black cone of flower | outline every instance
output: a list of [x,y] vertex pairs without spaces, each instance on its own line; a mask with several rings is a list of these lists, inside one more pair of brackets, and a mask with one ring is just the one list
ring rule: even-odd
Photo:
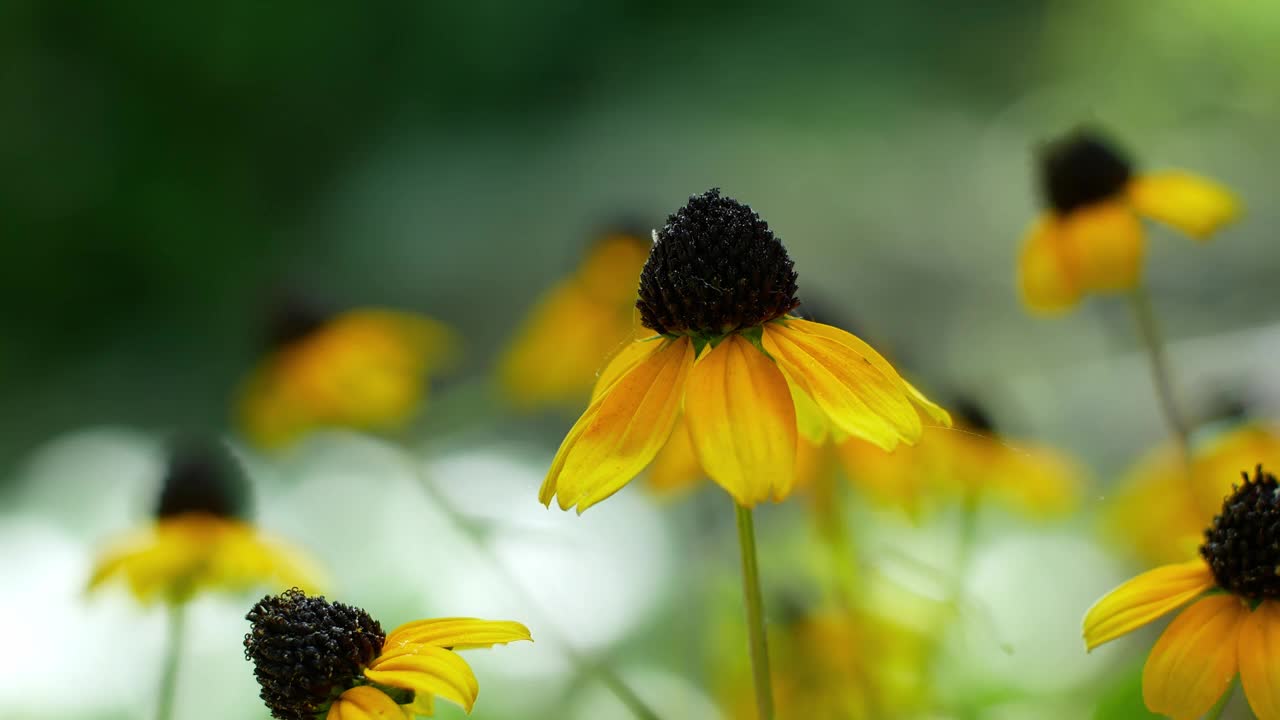
[[1081,130],[1054,142],[1046,147],[1041,157],[1042,189],[1049,205],[1059,213],[1063,214],[1119,195],[1132,177],[1132,165],[1112,144],[1094,132]]
[[1280,598],[1280,507],[1280,487],[1275,476],[1258,466],[1252,479],[1247,473],[1242,473],[1244,480],[1224,502],[1222,510],[1205,534],[1205,541],[1200,550],[1219,586],[1239,596],[1253,600]]
[[156,517],[162,519],[190,513],[203,513],[224,518],[245,518],[249,513],[249,483],[241,465],[224,442],[213,438],[185,438],[172,443],[165,476],[155,511]]

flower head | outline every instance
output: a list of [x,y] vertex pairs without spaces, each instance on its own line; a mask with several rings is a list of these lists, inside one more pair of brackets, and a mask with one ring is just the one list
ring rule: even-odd
[[380,624],[361,609],[319,597],[310,597],[296,588],[277,596],[265,596],[245,616],[253,624],[244,641],[246,658],[252,662],[264,702],[278,720],[375,720],[433,715],[435,696],[461,705],[469,714],[478,695],[478,684],[469,666],[455,651],[531,639],[528,629],[518,623],[456,618],[414,621],[385,634]]
[[1122,636],[1190,603],[1164,631],[1148,658],[1143,675],[1143,695],[1149,709],[1182,720],[1198,718],[1210,709],[1239,673],[1249,703],[1259,720],[1280,720],[1280,578],[1280,483],[1259,465],[1252,477],[1244,473],[1244,480],[1221,505],[1221,510],[1205,533],[1199,559],[1150,570],[1121,585],[1096,603],[1084,617],[1084,639],[1089,649]]
[[248,522],[248,482],[240,466],[223,442],[188,440],[174,446],[155,508],[154,522],[113,542],[95,563],[89,586],[93,590],[116,578],[123,578],[139,601],[183,602],[197,592],[208,589],[236,591],[269,584],[315,586],[320,574],[311,561],[298,551],[262,533]]
[[578,268],[538,301],[502,359],[498,374],[504,391],[513,403],[524,410],[548,405],[572,404],[577,407],[588,398],[600,367],[617,348],[632,339],[637,280],[651,245],[648,229],[614,228],[602,234],[586,252]]
[[600,374],[591,403],[564,440],[540,491],[540,500],[581,511],[615,493],[655,459],[683,415],[693,451],[705,473],[744,507],[787,497],[794,485],[798,426],[817,425],[865,439],[886,450],[918,440],[923,426],[917,406],[937,422],[948,423],[950,417],[899,376],[893,367],[863,341],[839,329],[789,316],[797,304],[795,270],[781,242],[751,208],[712,190],[693,198],[671,217],[658,234],[641,276],[638,306],[643,324],[654,334],[624,346]]
[[1085,293],[1117,291],[1134,288],[1140,281],[1144,236],[1139,216],[1163,222],[1201,241],[1238,216],[1238,202],[1230,192],[1212,181],[1181,171],[1138,173],[1129,159],[1102,135],[1088,130],[1079,130],[1045,147],[1041,155],[1041,190],[1048,209],[1026,234],[1018,271],[1023,300],[1033,311],[1060,311],[1075,305]]
[[428,376],[450,363],[456,343],[450,330],[435,320],[422,316],[381,309],[360,309],[331,314],[297,302],[285,302],[274,313],[267,333],[271,345],[263,361],[253,370],[240,392],[238,408],[240,423],[247,437],[262,448],[282,447],[317,429],[338,427],[365,430],[394,430],[408,423],[428,395]]

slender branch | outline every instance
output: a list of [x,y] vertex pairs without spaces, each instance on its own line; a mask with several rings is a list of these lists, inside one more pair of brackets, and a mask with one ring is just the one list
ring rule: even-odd
[[166,647],[157,694],[156,707],[156,720],[170,720],[173,716],[173,711],[179,662],[185,633],[185,604],[179,601],[174,601],[166,605],[167,622]]
[[753,675],[759,720],[773,720],[774,716],[771,675],[769,662],[766,631],[763,614],[763,606],[755,541],[753,514],[751,509],[735,504],[739,541],[742,559],[743,588],[749,635]]
[[1140,334],[1149,358],[1152,378],[1163,416],[1185,459],[1189,459],[1189,441],[1190,431],[1184,416],[1180,411],[1175,395],[1171,372],[1161,331],[1148,292],[1140,285],[1130,293],[1130,302]]

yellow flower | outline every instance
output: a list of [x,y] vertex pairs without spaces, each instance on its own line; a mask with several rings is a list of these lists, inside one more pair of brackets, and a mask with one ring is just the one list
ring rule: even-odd
[[1078,131],[1048,146],[1041,160],[1042,188],[1049,210],[1035,221],[1026,235],[1018,267],[1019,281],[1023,300],[1030,309],[1043,312],[1061,311],[1074,306],[1085,293],[1128,290],[1139,285],[1144,248],[1144,234],[1139,216],[1165,223],[1197,240],[1204,240],[1240,214],[1238,201],[1224,186],[1181,170],[1136,174],[1129,161],[1104,139],[1088,131]]
[[381,309],[358,309],[327,318],[318,316],[302,317],[293,312],[280,319],[273,350],[250,375],[240,392],[238,410],[241,425],[248,438],[261,447],[279,448],[316,429],[339,427],[367,430],[395,430],[407,424],[426,397],[428,376],[452,360],[455,343],[452,331],[431,318]]
[[405,624],[388,633],[362,609],[306,595],[295,588],[277,596],[264,596],[245,617],[253,624],[245,639],[246,657],[254,663],[254,671],[261,688],[261,697],[275,718],[282,720],[373,720],[406,719],[434,714],[434,697],[440,697],[471,712],[479,692],[478,682],[469,666],[456,651],[532,639],[527,628],[517,622],[456,618],[420,620]]
[[601,372],[593,400],[562,443],[540,491],[540,502],[583,510],[615,493],[650,464],[670,438],[682,411],[695,456],[706,473],[744,507],[785,498],[794,487],[799,403],[816,406],[821,422],[844,433],[863,438],[887,450],[918,439],[923,429],[917,405],[937,422],[949,422],[948,415],[911,386],[873,349],[846,331],[788,316],[797,305],[795,269],[780,241],[749,207],[711,191],[691,198],[661,229],[641,275],[638,306],[642,322],[654,335],[625,345]]
[[171,457],[156,512],[155,522],[114,541],[95,563],[88,588],[95,590],[114,579],[122,578],[139,601],[182,603],[201,590],[241,591],[264,586],[288,587],[294,585],[315,587],[321,574],[303,553],[259,531],[236,515],[243,513],[244,496],[247,491],[243,474],[224,445],[199,443],[178,446]]
[[502,360],[499,372],[502,387],[513,403],[525,410],[554,404],[577,405],[587,399],[602,365],[621,346],[632,339],[637,280],[652,242],[645,234],[616,231],[605,235],[593,245],[575,272],[553,288],[536,304]]
[[1145,625],[1192,602],[1165,630],[1149,655],[1143,672],[1143,693],[1147,708],[1178,720],[1194,720],[1209,711],[1239,674],[1248,701],[1259,720],[1280,720],[1280,599],[1280,512],[1280,484],[1259,466],[1253,478],[1244,473],[1244,482],[1224,502],[1205,535],[1197,560],[1163,566],[1134,577],[1098,601],[1087,613],[1083,623],[1084,639],[1089,650]]
[[1117,543],[1129,547],[1144,561],[1155,564],[1183,561],[1195,555],[1204,527],[1210,523],[1220,506],[1221,498],[1231,493],[1233,480],[1240,469],[1259,463],[1269,467],[1280,467],[1280,428],[1253,420],[1220,426],[1202,428],[1192,436],[1190,467],[1179,448],[1171,444],[1157,448],[1143,457],[1126,473],[1109,499],[1103,518],[1104,529]]

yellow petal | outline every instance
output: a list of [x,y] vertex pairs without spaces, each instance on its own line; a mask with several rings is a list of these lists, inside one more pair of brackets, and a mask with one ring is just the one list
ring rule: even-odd
[[409,716],[405,710],[384,693],[370,686],[357,686],[345,691],[330,707],[326,720],[403,720]]
[[789,320],[785,323],[770,323],[764,327],[763,345],[785,373],[788,380],[810,395],[834,426],[847,434],[863,438],[890,451],[902,440],[912,444],[919,438],[922,427],[919,416],[904,395],[900,381],[887,377],[867,358],[848,345],[813,331],[814,323]]
[[1060,224],[1054,215],[1046,215],[1036,220],[1025,235],[1018,265],[1018,282],[1023,302],[1031,310],[1043,313],[1059,312],[1073,307],[1080,299],[1083,291],[1076,278],[1074,266],[1063,241]]
[[608,389],[594,400],[571,430],[562,444],[543,484],[539,498],[546,505],[555,496],[562,510],[577,506],[579,512],[610,496],[643,470],[666,442],[679,415],[686,377],[693,362],[693,347],[688,338],[653,341],[646,356],[611,384]]
[[473,706],[479,690],[478,682],[468,664],[457,654],[443,648],[420,644],[412,644],[384,651],[365,671],[365,676],[375,683],[413,691],[417,694],[434,695],[459,705],[469,713]]
[[1149,710],[1170,716],[1175,720],[1196,720],[1211,708],[1227,689],[1237,672],[1239,629],[1250,612],[1240,599],[1228,594],[1208,596],[1192,605],[1175,618],[1159,639],[1148,658],[1143,673],[1143,695]]
[[680,419],[676,425],[666,444],[656,457],[648,471],[649,487],[657,493],[664,495],[675,495],[693,488],[697,482],[706,476],[698,460],[689,435],[687,423]]
[[1142,226],[1136,214],[1123,202],[1111,201],[1074,210],[1062,219],[1059,230],[1068,255],[1073,258],[1077,281],[1082,289],[1090,291],[1115,291],[1131,289],[1139,283],[1145,245]]
[[1121,585],[1102,598],[1087,612],[1083,624],[1084,639],[1089,650],[1132,631],[1180,607],[1212,587],[1214,583],[1213,576],[1203,560],[1198,559],[1190,562],[1160,567],[1141,574]]
[[654,352],[660,348],[662,340],[659,336],[645,339],[634,339],[617,347],[613,356],[601,367],[592,392],[592,402],[597,399],[613,386],[616,381],[627,374],[642,362],[650,357]]
[[1141,176],[1133,180],[1127,190],[1131,204],[1140,214],[1169,225],[1198,240],[1205,240],[1222,226],[1236,219],[1240,213],[1240,205],[1236,197],[1225,187],[1215,182],[1184,171],[1165,171]]
[[1239,669],[1243,688],[1249,704],[1258,720],[1280,720],[1280,603],[1266,599],[1244,621],[1240,631],[1239,644]]
[[387,635],[384,647],[389,648],[409,644],[423,644],[452,649],[486,648],[494,645],[532,639],[529,630],[522,624],[511,621],[493,621],[471,618],[439,618],[414,621],[400,626]]
[[749,507],[769,499],[780,500],[790,493],[795,478],[797,430],[795,410],[786,380],[774,362],[743,337],[733,333],[699,359],[690,372],[686,387],[685,414],[691,440],[702,468],[742,506]]

